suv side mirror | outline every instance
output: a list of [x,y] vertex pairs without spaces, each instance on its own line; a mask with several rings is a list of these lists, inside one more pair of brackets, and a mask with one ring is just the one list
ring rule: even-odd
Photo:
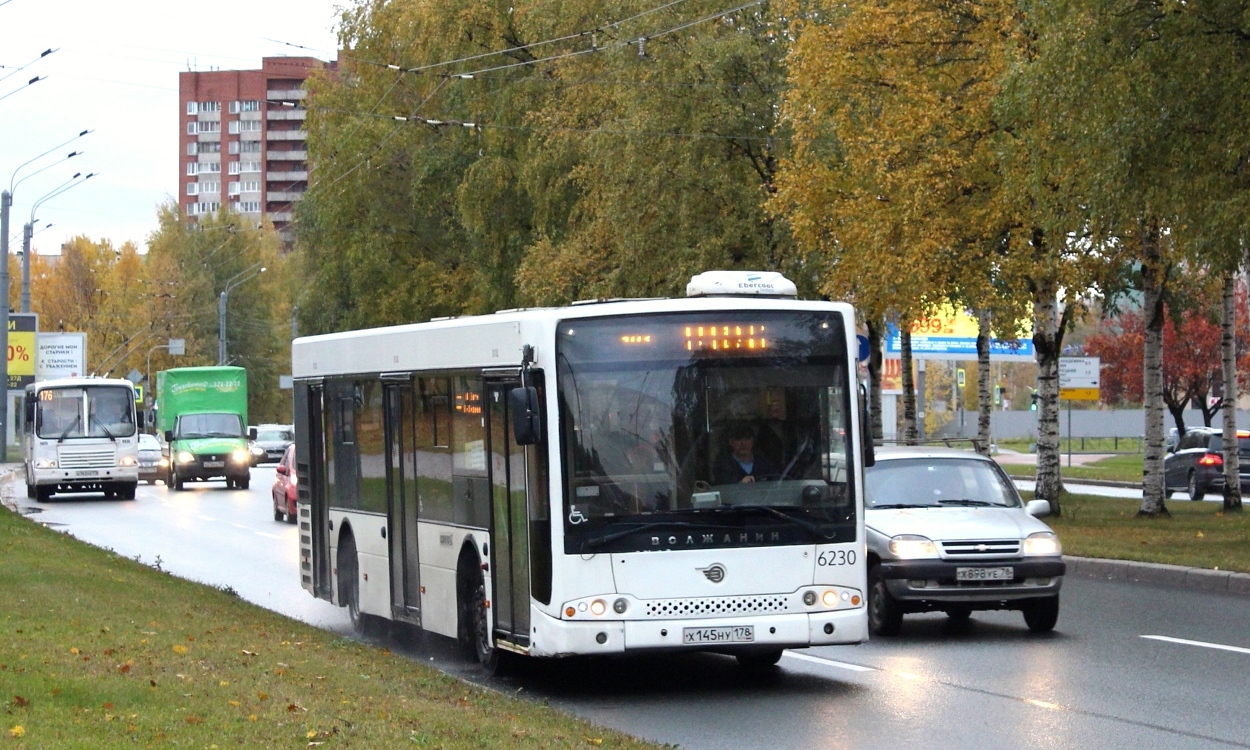
[[1026,513],[1032,516],[1040,518],[1049,515],[1051,511],[1051,507],[1048,501],[1041,499],[1035,499],[1028,502],[1025,507]]

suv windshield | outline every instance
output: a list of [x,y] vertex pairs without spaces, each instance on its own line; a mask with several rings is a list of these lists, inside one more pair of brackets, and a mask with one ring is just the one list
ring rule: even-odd
[[983,506],[1020,507],[1020,502],[1017,494],[1001,470],[992,462],[975,459],[949,458],[927,458],[887,459],[879,457],[875,465],[865,470],[865,508],[881,508]]
[[574,320],[562,322],[557,340],[558,382],[565,474],[565,544],[567,553],[854,541],[856,524],[851,488],[849,413],[851,406],[844,324],[836,313],[735,311]]
[[257,432],[256,442],[289,442],[293,440],[291,432],[287,430],[261,430]]

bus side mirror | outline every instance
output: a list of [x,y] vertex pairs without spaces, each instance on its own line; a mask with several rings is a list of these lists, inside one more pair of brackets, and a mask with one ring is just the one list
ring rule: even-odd
[[875,450],[873,432],[868,413],[867,402],[867,396],[865,388],[861,385],[858,390],[859,421],[860,427],[860,437],[863,465],[866,469],[875,465]]
[[509,407],[511,412],[514,440],[519,445],[531,445],[541,443],[543,438],[537,389],[531,386],[514,388],[509,391]]

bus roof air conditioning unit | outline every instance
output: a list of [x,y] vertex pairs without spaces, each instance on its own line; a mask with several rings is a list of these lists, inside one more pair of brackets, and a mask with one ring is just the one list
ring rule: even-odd
[[797,298],[797,289],[795,284],[778,272],[754,271],[708,271],[692,277],[687,287],[686,293],[687,297],[728,296],[755,296],[779,298]]

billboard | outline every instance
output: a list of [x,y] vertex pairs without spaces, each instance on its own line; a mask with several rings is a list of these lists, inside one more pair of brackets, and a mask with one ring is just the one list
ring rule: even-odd
[[86,376],[87,350],[86,332],[41,332],[36,335],[36,359],[35,380],[40,381],[61,378]]
[[8,319],[8,354],[7,370],[9,390],[21,390],[27,385],[33,383],[35,378],[35,342],[37,327],[37,315],[29,313],[10,313]]
[[[979,328],[976,318],[964,310],[958,310],[949,305],[944,305],[928,315],[913,320],[911,327],[912,356],[917,359],[976,360],[976,340]],[[1031,321],[1021,325],[1020,340],[1014,341],[990,337],[990,357],[992,361],[1034,361],[1035,355],[1033,346]],[[901,356],[901,337],[896,324],[888,324],[885,345],[885,357],[896,358]]]

